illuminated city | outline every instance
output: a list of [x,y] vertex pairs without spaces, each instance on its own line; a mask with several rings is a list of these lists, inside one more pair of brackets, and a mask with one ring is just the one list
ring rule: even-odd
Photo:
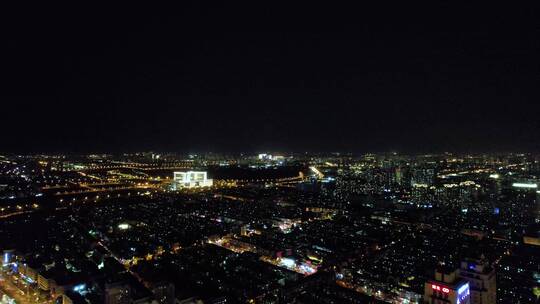
[[175,7],[154,7],[148,2],[121,5],[88,3],[82,8],[48,5],[44,8],[4,9],[0,120],[0,304],[519,304],[540,304],[540,184],[539,21],[537,11],[521,3],[458,6],[450,3],[414,7],[414,3],[348,3],[206,2],[178,1]]
[[[149,152],[117,155],[4,155],[1,159],[2,193],[1,225],[3,258],[1,286],[5,303],[36,303],[46,302],[75,303],[82,298],[89,303],[101,303],[106,297],[127,298],[144,304],[158,298],[163,303],[174,303],[175,299],[195,303],[215,303],[222,301],[263,303],[314,302],[324,299],[347,302],[375,301],[393,303],[438,303],[436,299],[449,299],[450,303],[510,303],[515,299],[532,302],[540,282],[540,235],[540,193],[535,186],[540,182],[540,156],[521,154],[460,155],[451,153],[424,155],[380,154],[283,154],[279,162],[256,155],[201,155],[159,154]],[[184,182],[186,174],[196,180],[214,182],[192,187],[171,187],[179,181]]]

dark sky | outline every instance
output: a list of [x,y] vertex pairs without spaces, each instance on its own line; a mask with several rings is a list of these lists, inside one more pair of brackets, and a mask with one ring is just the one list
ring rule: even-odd
[[533,7],[511,7],[522,3],[506,2],[507,7],[437,6],[429,7],[393,6],[389,1],[380,7],[334,5],[330,0],[325,6],[280,4],[270,1],[254,1],[249,5],[233,2],[217,4],[195,5],[180,1],[183,7],[50,7],[30,11],[26,8],[3,11],[2,24],[0,151],[9,152],[113,152],[141,150],[186,151],[261,151],[266,150],[305,151],[401,151],[405,152],[523,150],[538,151],[540,147],[540,109],[538,92],[540,81],[540,31],[538,10]]

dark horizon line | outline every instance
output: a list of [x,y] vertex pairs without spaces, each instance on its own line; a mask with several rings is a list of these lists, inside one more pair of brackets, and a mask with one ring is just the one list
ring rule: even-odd
[[191,154],[196,155],[221,154],[222,155],[254,155],[266,153],[278,155],[283,154],[319,154],[328,155],[332,154],[355,155],[365,155],[372,154],[376,155],[391,154],[406,156],[412,156],[441,155],[445,154],[456,155],[472,155],[523,154],[540,154],[540,151],[534,151],[529,149],[519,150],[510,150],[504,149],[495,151],[493,150],[478,150],[474,149],[468,150],[445,150],[417,151],[393,150],[368,150],[364,151],[340,150],[324,150],[308,149],[304,150],[292,149],[278,149],[234,151],[225,149],[221,150],[179,150],[175,151],[155,149],[141,150],[133,150],[127,149],[122,151],[88,150],[84,151],[68,152],[56,150],[57,151],[42,151],[38,152],[34,151],[0,151],[0,155],[7,156],[17,156],[56,155],[75,156],[98,155],[102,154],[111,155],[146,153],[167,154],[178,155],[182,154],[187,155]]

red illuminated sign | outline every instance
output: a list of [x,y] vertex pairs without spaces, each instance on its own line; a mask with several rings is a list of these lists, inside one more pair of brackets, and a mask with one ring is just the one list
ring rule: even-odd
[[449,293],[449,288],[445,287],[437,286],[439,285],[432,284],[432,288],[433,290],[442,291],[444,293]]

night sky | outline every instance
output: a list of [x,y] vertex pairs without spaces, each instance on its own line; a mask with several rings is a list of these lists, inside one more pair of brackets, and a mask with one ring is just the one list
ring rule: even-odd
[[[538,151],[540,147],[540,41],[539,10],[531,7],[474,7],[470,6],[398,7],[388,3],[381,7],[339,6],[330,1],[325,6],[280,4],[269,1],[257,1],[249,5],[230,2],[217,5],[206,1],[206,6],[186,4],[182,7],[93,7],[3,11],[2,22],[0,152],[115,152],[148,150],[188,152],[192,151],[237,152],[279,151],[424,152]],[[505,2],[510,6],[522,3]]]

